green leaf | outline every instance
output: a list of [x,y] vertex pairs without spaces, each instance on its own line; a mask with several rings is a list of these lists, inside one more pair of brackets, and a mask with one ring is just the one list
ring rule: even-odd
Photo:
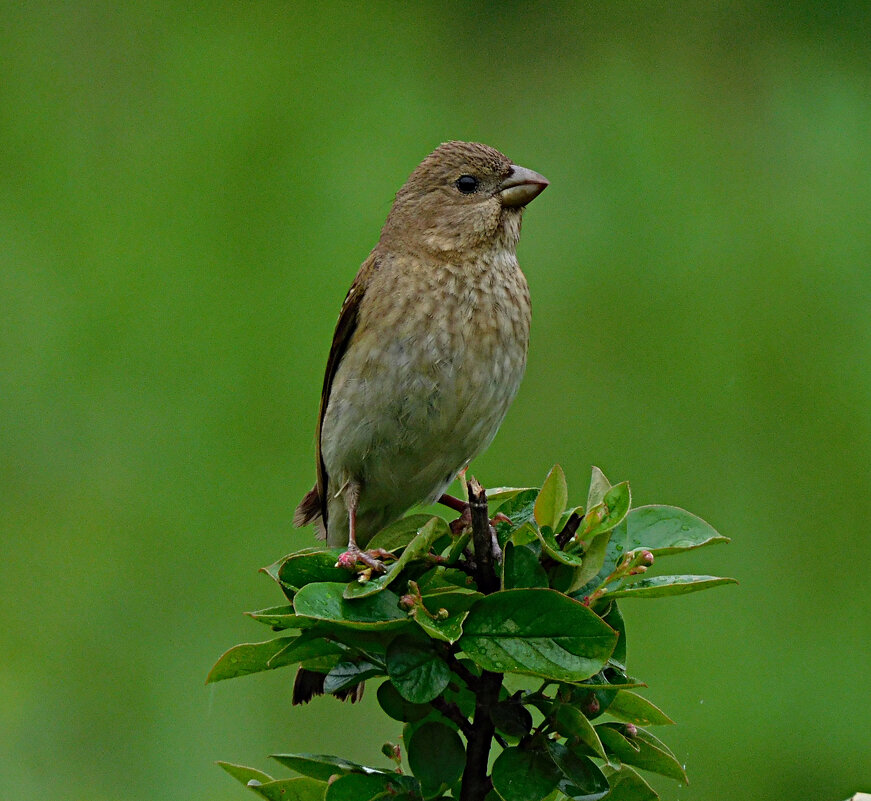
[[407,700],[417,704],[427,703],[441,694],[449,682],[451,674],[450,668],[438,655],[430,642],[408,635],[401,635],[393,640],[387,650],[387,672],[396,689]]
[[616,695],[608,708],[608,713],[621,720],[642,726],[674,724],[674,721],[655,705],[645,698],[628,690],[620,690]]
[[535,551],[528,546],[518,546],[509,541],[505,546],[503,554],[503,589],[548,587],[548,580],[547,575],[540,563],[539,558]]
[[510,747],[503,750],[494,762],[492,770],[493,787],[504,801],[542,801],[552,793],[560,778],[560,773],[549,754],[545,751],[516,747]]
[[243,784],[247,785],[251,780],[263,783],[274,781],[274,778],[263,772],[256,769],[222,761],[216,763],[231,776]]
[[532,490],[538,492],[537,488],[533,488],[497,487],[498,488],[487,489],[486,493],[488,501],[493,504],[498,502],[501,503],[514,498],[521,493]]
[[471,576],[458,569],[441,566],[437,566],[421,575],[417,580],[419,588],[424,595],[432,595],[442,592],[456,592],[460,590],[473,593],[477,592],[475,583]]
[[536,534],[541,544],[542,548],[549,557],[561,564],[576,567],[582,566],[583,560],[580,555],[570,553],[561,549],[556,541],[553,531],[548,525],[540,528],[536,528]]
[[655,556],[678,553],[716,543],[728,543],[730,539],[721,535],[707,523],[698,517],[683,509],[671,506],[651,505],[634,508],[615,532],[616,541],[623,546],[623,552],[645,549],[651,551]]
[[307,627],[312,625],[311,620],[299,617],[295,615],[292,606],[286,605],[284,606],[278,606],[251,612],[246,612],[245,614],[258,622],[262,623],[275,629],[298,629]]
[[[533,489],[523,491],[500,506],[498,512],[508,517],[511,522],[496,522],[497,534],[500,546],[504,546],[507,541],[527,523],[533,520],[535,503],[538,496],[538,490]],[[534,538],[533,528],[530,526],[530,536]]]
[[677,575],[673,576],[660,576],[636,580],[631,583],[624,583],[613,589],[607,589],[602,597],[602,601],[624,597],[647,598],[662,597],[687,594],[730,583],[737,583],[737,579],[708,576],[690,575]]
[[656,801],[660,797],[640,775],[631,768],[624,765],[617,771],[605,772],[612,790],[607,797],[607,801]]
[[558,786],[561,791],[573,801],[597,801],[605,796],[610,789],[607,779],[600,769],[590,758],[571,749],[560,743],[553,741],[547,741],[547,747],[550,755],[563,777],[559,782]]
[[259,672],[271,669],[270,660],[296,638],[292,637],[280,637],[266,642],[241,644],[231,648],[222,655],[209,673],[206,680],[207,684],[227,679]]
[[589,507],[581,526],[581,539],[587,540],[612,530],[627,517],[631,504],[631,491],[628,482],[622,482],[608,490],[600,503],[593,507]]
[[554,531],[568,502],[568,495],[566,479],[561,466],[557,464],[550,471],[535,502],[534,509],[534,517],[539,527],[548,526]]
[[464,633],[458,644],[482,668],[493,671],[524,673],[562,681],[580,681],[593,675],[605,665],[615,646],[617,634],[592,611],[581,603],[549,589],[518,589],[497,592],[478,601],[471,611],[464,625]]
[[337,774],[341,775],[349,773],[387,773],[383,770],[367,767],[336,756],[304,753],[294,754],[273,754],[269,756],[297,773],[322,781],[328,781],[330,777]]
[[601,503],[608,491],[612,486],[601,470],[597,467],[593,465],[586,507],[587,509],[591,509]]
[[372,595],[381,591],[394,581],[402,571],[411,561],[422,558],[429,553],[432,546],[440,537],[450,533],[447,523],[440,517],[430,517],[414,538],[408,544],[403,551],[399,559],[388,567],[387,572],[364,583],[353,581],[346,586],[343,594],[346,599],[360,598]]
[[618,641],[611,658],[611,664],[617,663],[622,668],[624,673],[627,659],[627,642],[625,622],[619,609],[617,602],[613,601],[607,611],[601,618],[618,633]]
[[325,801],[372,801],[383,798],[398,801],[415,797],[419,798],[419,784],[414,778],[394,773],[371,773],[367,774],[349,773],[333,781],[328,787],[326,792]]
[[420,531],[435,516],[424,514],[414,514],[402,518],[379,531],[368,543],[367,547],[372,549],[379,548],[392,552],[405,547],[417,536]]
[[331,622],[338,625],[361,629],[386,629],[399,628],[408,624],[408,615],[399,606],[399,597],[390,590],[385,590],[369,597],[351,600],[343,598],[345,584],[333,583],[312,583],[302,588],[294,598],[294,609],[297,615]]
[[324,632],[318,628],[309,630],[290,640],[285,647],[270,658],[267,664],[268,668],[272,669],[317,658],[343,654],[347,649],[341,645],[324,638]]
[[509,699],[497,703],[490,708],[490,716],[497,729],[501,732],[512,737],[525,737],[530,731],[534,722],[530,713],[519,701]]
[[399,692],[389,679],[379,686],[377,693],[378,702],[382,709],[389,717],[401,722],[409,722],[421,720],[432,712],[432,707],[427,704],[418,704],[407,701]]
[[576,738],[587,745],[596,755],[602,758],[606,758],[604,748],[593,726],[584,714],[576,707],[568,704],[556,703],[552,714],[556,730],[563,736],[569,739]]
[[[454,587],[453,590],[446,589],[421,596],[425,610],[418,605],[413,608],[413,618],[427,634],[432,638],[452,643],[456,642],[462,635],[462,627],[471,606],[484,595],[478,592]],[[447,616],[442,615],[446,612]]]
[[605,563],[609,541],[612,535],[610,531],[593,537],[583,555],[582,566],[573,574],[566,590],[566,594],[571,594],[585,585],[592,579],[596,577]]
[[442,723],[433,721],[425,723],[415,730],[407,743],[407,759],[414,776],[419,780],[424,797],[429,798],[447,789],[459,779],[462,774],[465,761],[465,753],[461,739],[454,729]]
[[259,795],[269,801],[323,801],[327,786],[324,782],[314,780],[310,778],[295,778],[291,779],[274,780],[269,782],[259,783],[251,782],[247,786]]
[[310,552],[295,553],[285,558],[278,568],[278,577],[281,583],[299,589],[310,583],[347,581],[348,571],[335,565],[342,549],[330,549]]
[[597,733],[608,751],[616,756],[622,762],[687,783],[687,777],[683,768],[670,750],[657,738],[642,729],[638,729],[634,737],[629,738],[624,734],[625,728],[622,724],[604,723],[596,726]]
[[369,678],[384,674],[384,668],[365,660],[359,661],[343,661],[334,666],[325,677],[324,688],[325,693],[335,693],[356,685]]

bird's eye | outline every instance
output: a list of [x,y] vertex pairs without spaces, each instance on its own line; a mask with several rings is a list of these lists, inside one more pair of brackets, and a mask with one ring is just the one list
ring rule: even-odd
[[471,175],[466,174],[459,177],[455,183],[460,192],[464,194],[470,194],[477,191],[479,184],[478,179]]

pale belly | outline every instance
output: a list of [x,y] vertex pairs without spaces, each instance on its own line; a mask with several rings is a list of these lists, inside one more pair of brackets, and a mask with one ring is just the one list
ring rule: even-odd
[[331,497],[348,481],[359,483],[358,536],[361,543],[415,504],[434,502],[467,464],[488,446],[498,430],[517,391],[524,370],[527,344],[525,333],[518,338],[516,329],[490,332],[485,338],[465,334],[446,335],[443,326],[433,326],[426,331],[395,331],[388,341],[372,342],[372,348],[354,348],[359,353],[368,352],[369,358],[345,358],[337,371],[322,428],[322,448],[330,489],[328,542],[343,545],[347,537],[347,511],[342,498]]

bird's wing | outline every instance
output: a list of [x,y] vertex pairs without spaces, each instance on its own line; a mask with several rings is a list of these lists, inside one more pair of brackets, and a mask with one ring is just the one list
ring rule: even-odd
[[341,309],[335,330],[327,362],[322,390],[317,431],[317,489],[320,502],[320,509],[324,527],[327,523],[328,474],[324,463],[321,445],[322,425],[329,401],[333,380],[355,330],[357,325],[359,308],[372,273],[378,267],[374,251],[362,264],[346,296]]

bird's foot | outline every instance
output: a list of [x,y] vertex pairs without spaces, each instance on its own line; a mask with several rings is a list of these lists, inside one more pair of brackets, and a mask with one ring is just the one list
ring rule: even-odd
[[[362,550],[354,544],[349,544],[348,549],[339,556],[336,566],[360,573],[365,572],[379,574],[385,573],[387,569],[382,560],[396,558],[390,552],[380,548],[367,550]],[[363,570],[358,570],[358,565],[364,565]]]

